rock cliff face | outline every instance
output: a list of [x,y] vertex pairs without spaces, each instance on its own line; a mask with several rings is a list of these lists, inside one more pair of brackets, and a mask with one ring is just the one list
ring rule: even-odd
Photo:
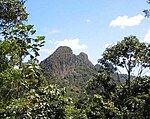
[[55,84],[60,87],[66,87],[67,92],[68,96],[72,97],[74,100],[75,101],[84,97],[84,94],[86,83],[92,75],[96,73],[96,71],[93,64],[89,61],[88,56],[88,55],[82,52],[78,55],[73,54],[73,52],[71,49],[71,48],[65,46],[61,46],[51,55],[40,63],[41,68],[43,69],[43,73],[47,80],[52,83]]
[[76,56],[70,48],[66,46],[61,46],[51,55],[40,63],[41,68],[43,69],[44,75],[46,75],[50,74],[57,77],[62,78],[68,77],[73,78],[84,76],[88,76],[94,73],[94,66],[89,60],[87,54],[86,54],[82,52],[78,55]]
[[[87,84],[87,82],[95,73],[96,75],[101,66],[98,64],[94,66],[89,60],[88,57],[88,55],[82,52],[78,55],[75,55],[70,47],[62,46],[58,48],[54,52],[54,53],[41,62],[40,65],[43,70],[42,71],[48,82],[55,84],[59,87],[66,87],[67,92],[68,96],[72,97],[74,100],[75,101],[80,100],[78,99],[84,98],[85,93],[85,88]],[[113,74],[115,75],[111,75],[115,78],[113,79],[118,79],[118,75],[117,74]],[[123,80],[123,79],[125,80],[126,79],[122,77],[125,75],[119,75],[119,78]],[[119,80],[115,80],[116,83]]]

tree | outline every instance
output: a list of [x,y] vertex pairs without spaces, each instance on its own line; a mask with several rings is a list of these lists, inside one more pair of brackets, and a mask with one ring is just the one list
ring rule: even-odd
[[111,94],[115,93],[116,89],[116,86],[117,82],[107,71],[101,70],[100,69],[99,73],[90,79],[88,80],[86,88],[86,93],[90,96],[92,96],[96,94],[101,95],[107,102],[107,100],[111,100],[113,99],[113,95]]
[[66,115],[65,114],[65,106],[67,106],[69,101],[68,100],[64,95],[65,95],[65,89],[57,89],[57,87],[53,85],[48,85],[50,86],[41,87],[35,90],[36,89],[33,89],[26,93],[25,94],[24,98],[16,99],[12,99],[11,103],[6,107],[6,111],[4,113],[1,118],[41,118],[60,119],[64,119]]
[[139,41],[136,37],[137,36],[128,36],[130,37],[125,37],[122,41],[117,43],[118,44],[106,49],[103,54],[103,58],[98,61],[103,65],[108,66],[108,65],[104,65],[110,63],[111,64],[116,68],[114,69],[118,69],[118,67],[120,67],[126,69],[128,77],[126,83],[129,89],[129,95],[130,93],[130,85],[131,75],[133,75],[135,69],[135,72],[137,72],[137,76],[141,76],[144,70],[144,69],[149,68],[150,64],[150,60],[149,44],[141,43]]
[[27,17],[28,15],[25,10],[24,4],[26,0],[1,0],[0,3],[0,30],[4,29],[2,30],[9,28],[7,27],[11,27],[14,24],[19,24],[23,23],[24,20],[27,20]]
[[93,78],[89,79],[86,89],[87,97],[87,99],[82,102],[84,104],[79,103],[78,107],[79,106],[81,105],[80,109],[81,108],[84,108],[82,109],[86,110],[87,117],[91,119],[108,118],[120,118],[122,117],[122,113],[121,112],[116,106],[115,102],[117,95],[116,89],[117,87],[116,82],[113,78],[108,72],[104,70],[100,70],[98,74],[99,75],[94,76]]
[[[18,34],[17,30],[19,30],[19,24],[21,28],[21,26],[22,25],[23,27],[23,22],[28,19],[27,18],[28,14],[26,13],[24,5],[25,1],[26,0],[1,0],[0,3],[0,37],[1,35],[0,44],[0,72],[8,68],[8,57],[5,55],[9,53],[9,51],[14,50],[13,47],[11,50],[10,46],[12,45],[13,46],[15,45],[13,41],[13,37],[20,37],[16,35]],[[17,46],[20,43],[16,43]],[[29,33],[26,33],[26,34],[27,35]],[[17,40],[16,38],[14,41]],[[21,30],[20,28],[20,32],[21,32]],[[12,36],[15,35],[17,36]],[[28,32],[30,31],[26,31]],[[22,37],[21,39],[23,39]],[[25,31],[24,32],[25,34]],[[14,32],[16,33],[13,33]]]
[[149,76],[145,76],[143,77],[138,77],[132,80],[131,83],[131,91],[130,96],[127,96],[127,90],[128,90],[125,84],[118,86],[117,91],[117,96],[115,105],[116,105],[123,114],[123,117],[126,118],[133,118],[145,119],[149,119],[150,117],[149,113],[150,111],[150,89],[150,78]]
[[14,29],[14,24],[21,24],[26,20],[28,15],[25,10],[24,6],[25,0],[1,0],[0,3],[0,37],[1,35],[0,44],[0,72],[6,69],[8,65],[7,57],[6,57],[5,53],[7,53],[7,52],[12,49],[9,49],[9,48],[11,44],[6,41],[4,43],[3,40],[6,39],[6,34],[8,37],[9,32]]
[[[39,56],[39,54],[38,52],[40,47],[42,47],[45,41],[43,36],[38,36],[35,38],[31,37],[35,32],[32,25],[17,24],[13,24],[9,30],[10,31],[4,31],[2,32],[3,38],[3,42],[0,43],[1,56],[1,62],[3,62],[0,66],[0,76],[2,84],[3,84],[0,89],[0,92],[3,93],[6,91],[8,95],[5,96],[1,99],[8,100],[6,99],[17,98],[23,93],[18,93],[20,92],[24,92],[22,91],[28,90],[32,87],[33,89],[40,81],[40,76],[39,72],[36,71],[38,70],[38,65],[35,63],[39,60],[37,60],[37,56]],[[30,62],[26,63],[24,63],[24,58],[28,57],[27,56],[30,58]],[[18,66],[18,70],[14,68]],[[31,75],[30,77],[26,75]],[[30,85],[31,83],[32,85],[32,86]],[[15,95],[12,94],[16,93],[15,94]],[[34,68],[37,68],[37,70],[36,69]],[[37,84],[34,83],[36,82]],[[29,85],[26,84],[28,83]],[[9,92],[11,91],[12,93]],[[37,65],[36,67],[35,66],[36,65]],[[32,76],[31,74],[32,72]]]
[[[40,69],[38,65],[37,58],[39,55],[38,51],[40,50],[39,48],[43,46],[45,42],[44,40],[44,36],[41,36],[33,37],[34,33],[35,35],[36,30],[33,29],[33,25],[26,25],[22,22],[27,19],[27,14],[23,5],[25,1],[23,0],[1,0],[0,3],[0,34],[1,38],[0,45],[0,86],[1,84],[0,91],[0,105],[1,103],[0,110],[5,110],[6,107],[10,104],[12,99],[19,99],[23,97],[26,92],[37,88],[43,79],[42,78],[42,74],[40,73]],[[24,58],[26,58],[27,56],[30,61],[31,62],[24,62]]]
[[27,20],[27,18],[28,14],[26,13],[24,5],[25,1],[26,0],[1,0],[0,3],[0,9],[1,14],[0,19],[0,33],[1,37],[0,48],[0,63],[1,61],[0,68],[0,72],[4,72],[6,68],[7,69],[14,68],[14,66],[18,66],[20,69],[23,68],[23,61],[27,56],[31,56],[30,57],[33,62],[37,61],[36,57],[39,56],[39,48],[43,46],[45,42],[44,40],[44,36],[37,36],[36,38],[32,37],[35,33],[37,31],[33,29],[33,25],[26,25],[22,22],[25,20]]
[[[150,9],[146,9],[142,11],[145,13],[145,17],[150,17]],[[147,0],[147,3],[150,4],[150,0]]]
[[[71,98],[65,96],[66,93],[64,89],[58,89],[57,87],[46,82],[44,82],[45,79],[42,74],[38,62],[37,56],[39,56],[39,52],[40,48],[44,45],[45,41],[44,40],[44,36],[40,36],[34,37],[36,30],[34,30],[33,25],[25,25],[24,20],[28,19],[27,18],[27,14],[25,11],[24,5],[25,1],[23,0],[0,0],[0,33],[1,38],[0,43],[0,118],[49,118],[53,119],[76,118],[85,117],[84,113],[82,114],[80,110],[75,109],[71,104]],[[26,63],[24,60],[26,57],[28,60]]]

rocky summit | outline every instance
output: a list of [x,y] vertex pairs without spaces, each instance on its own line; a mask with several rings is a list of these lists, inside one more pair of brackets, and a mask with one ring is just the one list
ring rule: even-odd
[[94,66],[90,61],[89,62],[88,55],[82,52],[78,55],[73,54],[73,52],[71,48],[66,46],[61,46],[55,50],[54,53],[40,63],[40,65],[43,70],[44,75],[48,76],[49,75],[55,76],[61,78],[69,77],[72,78],[80,77],[84,76],[90,76],[93,72],[94,74]]
[[73,54],[73,52],[71,48],[66,46],[62,46],[58,48],[54,52],[54,53],[41,62],[40,65],[43,70],[43,73],[47,80],[51,83],[55,84],[60,87],[66,87],[67,92],[68,96],[72,97],[74,100],[75,101],[84,97],[84,93],[87,82],[91,76],[96,73],[95,67],[94,66],[88,58],[88,55],[82,52],[78,55]]

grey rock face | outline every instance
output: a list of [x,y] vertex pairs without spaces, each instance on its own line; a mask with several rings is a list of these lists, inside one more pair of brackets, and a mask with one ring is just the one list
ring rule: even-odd
[[48,73],[54,76],[59,76],[57,77],[63,78],[67,76],[71,76],[76,77],[81,76],[86,74],[87,75],[91,75],[94,71],[94,65],[89,61],[88,56],[88,55],[82,52],[78,55],[73,54],[73,52],[71,48],[66,46],[62,46],[58,48],[57,48],[55,52],[47,58],[40,63],[40,65],[43,70],[44,74],[46,74]]

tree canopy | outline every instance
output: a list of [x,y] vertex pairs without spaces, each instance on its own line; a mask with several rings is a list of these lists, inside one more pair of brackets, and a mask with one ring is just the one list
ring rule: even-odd
[[120,42],[119,42],[115,45],[110,47],[105,50],[102,56],[104,57],[98,61],[106,67],[110,67],[110,65],[105,65],[108,64],[108,63],[113,65],[112,66],[116,69],[118,69],[118,67],[125,68],[127,72],[128,78],[126,83],[127,83],[130,89],[130,85],[131,75],[134,75],[135,71],[137,74],[137,76],[141,76],[144,69],[149,68],[150,66],[150,60],[149,44],[144,43],[140,43],[136,36],[131,36],[127,37],[123,37],[125,38]]
[[[81,98],[77,103],[73,102],[73,99],[67,96],[66,88],[59,88],[55,85],[48,82],[43,75],[40,67],[38,62],[39,50],[45,44],[44,36],[35,36],[36,31],[33,25],[28,25],[23,21],[27,20],[28,16],[25,10],[24,3],[25,5],[25,0],[1,0],[0,3],[0,73],[0,118],[5,119],[18,119],[22,118],[29,119],[27,118],[46,119],[94,119],[128,119],[132,118],[141,119],[150,119],[150,76],[144,76],[143,71],[150,68],[150,44],[142,43],[138,40],[136,36],[132,36],[126,37],[115,45],[107,48],[104,52],[101,59],[99,59],[100,68],[99,71],[92,76],[87,83],[86,89],[84,93],[84,98]],[[126,69],[127,73],[127,78],[126,83],[118,81],[114,75],[118,74],[119,67]],[[131,77],[134,71],[138,73],[132,79]],[[27,57],[27,61],[23,60]]]
[[0,31],[3,28],[5,28],[17,23],[21,23],[25,20],[27,20],[28,15],[25,10],[24,4],[26,0],[1,0],[0,3]]

